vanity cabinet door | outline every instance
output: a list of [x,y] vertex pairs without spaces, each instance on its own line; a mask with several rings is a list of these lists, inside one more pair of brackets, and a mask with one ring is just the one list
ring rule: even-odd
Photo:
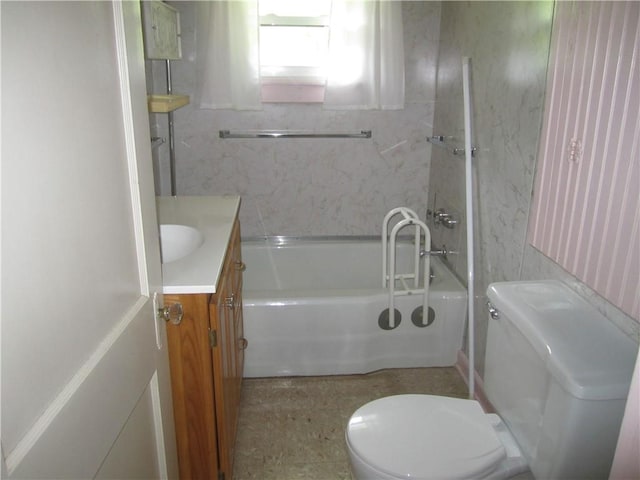
[[220,464],[220,472],[224,474],[226,478],[232,478],[233,452],[234,434],[232,416],[233,402],[231,384],[232,358],[229,350],[231,330],[229,323],[230,302],[229,277],[225,275],[224,280],[218,285],[217,302],[210,305],[210,314],[211,330],[215,332],[216,340],[212,355],[214,378],[215,400],[215,412],[218,419],[217,430],[219,442]]
[[233,386],[239,407],[244,365],[244,352],[248,345],[248,340],[244,337],[243,318],[242,290],[243,288],[243,273],[245,269],[245,265],[242,260],[241,249],[240,223],[236,222],[230,247],[231,251],[232,264],[234,272],[234,299],[236,303],[233,313],[233,324],[234,340],[233,347],[235,368]]
[[191,479],[217,479],[219,469],[218,444],[214,403],[214,383],[211,359],[211,348],[209,332],[209,294],[197,294],[181,295],[165,294],[164,299],[166,306],[178,302],[183,305],[183,319],[178,325],[167,323],[167,334],[169,347],[170,365],[180,478],[184,480]]
[[228,351],[231,358],[230,386],[234,391],[234,405],[238,405],[240,401],[240,394],[243,375],[244,359],[244,351],[247,346],[247,341],[244,337],[243,321],[242,298],[243,272],[245,268],[241,254],[240,231],[240,224],[236,223],[231,237],[231,241],[229,247],[229,277],[232,281],[231,285],[231,296],[234,304],[227,313],[230,331]]
[[240,246],[239,225],[236,221],[226,257],[222,275],[216,293],[210,306],[210,329],[216,332],[216,345],[213,349],[213,368],[216,406],[215,410],[218,421],[218,437],[220,457],[220,469],[226,478],[231,478],[238,419],[242,378],[243,356],[242,298],[241,294],[242,282],[242,265],[239,253]]

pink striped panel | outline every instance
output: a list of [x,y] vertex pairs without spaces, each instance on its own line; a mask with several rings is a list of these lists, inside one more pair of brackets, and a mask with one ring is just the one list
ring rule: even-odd
[[640,2],[556,2],[544,120],[528,240],[535,247],[635,319],[640,319],[640,28]]

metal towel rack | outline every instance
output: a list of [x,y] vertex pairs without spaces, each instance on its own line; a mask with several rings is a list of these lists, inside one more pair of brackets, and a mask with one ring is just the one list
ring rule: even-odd
[[219,137],[225,139],[237,139],[242,138],[246,139],[251,138],[372,138],[372,130],[362,130],[357,133],[322,133],[281,130],[283,131],[273,130],[247,131],[240,131],[234,132],[227,130],[219,130]]
[[[427,137],[427,141],[432,144],[439,147],[443,148],[447,150],[454,155],[465,155],[465,149],[460,147],[453,147],[446,143],[446,138],[448,137],[442,136],[430,136],[432,137]],[[477,148],[473,146],[471,150],[472,156],[476,156],[475,155]]]

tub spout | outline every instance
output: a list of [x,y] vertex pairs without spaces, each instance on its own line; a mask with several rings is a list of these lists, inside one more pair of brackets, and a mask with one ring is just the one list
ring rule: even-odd
[[446,245],[443,244],[442,248],[438,250],[420,250],[419,254],[421,258],[427,255],[432,256],[440,256],[446,259],[448,254],[452,253],[454,253],[448,250],[447,251]]

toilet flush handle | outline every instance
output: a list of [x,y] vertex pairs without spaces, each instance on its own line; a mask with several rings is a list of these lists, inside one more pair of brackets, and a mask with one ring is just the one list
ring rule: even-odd
[[500,312],[490,303],[492,302],[487,301],[486,306],[487,304],[488,311],[492,319],[497,320],[500,318]]

